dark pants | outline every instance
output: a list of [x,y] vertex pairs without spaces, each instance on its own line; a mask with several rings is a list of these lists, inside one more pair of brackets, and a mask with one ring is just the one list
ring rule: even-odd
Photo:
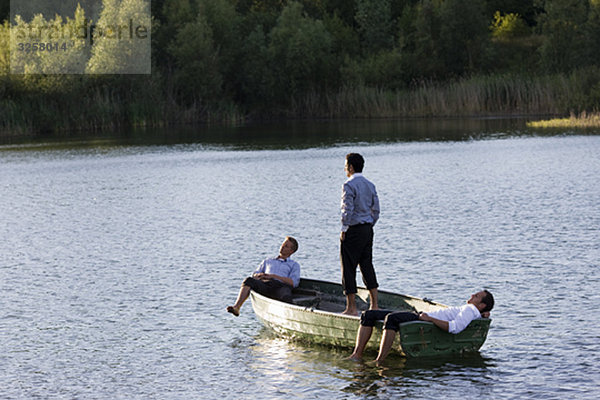
[[396,312],[385,310],[366,310],[361,315],[361,325],[373,327],[376,321],[384,320],[384,329],[391,329],[397,332],[401,323],[419,320],[418,314],[413,312],[402,312],[398,311]]
[[254,291],[267,297],[287,302],[292,302],[292,287],[276,279],[268,279],[262,280],[249,277],[244,280],[243,285],[248,286]]
[[340,251],[342,268],[342,285],[344,290],[344,294],[350,294],[357,293],[356,276],[356,266],[360,266],[363,281],[367,289],[373,289],[378,287],[378,283],[376,277],[372,261],[373,229],[372,224],[362,224],[358,225],[350,226],[345,236],[345,240],[341,241]]

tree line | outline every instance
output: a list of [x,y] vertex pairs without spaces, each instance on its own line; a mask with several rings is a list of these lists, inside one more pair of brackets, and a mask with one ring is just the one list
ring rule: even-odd
[[[5,1],[0,9],[4,22],[0,30],[0,122],[4,131],[53,131],[65,129],[97,129],[134,125],[159,125],[185,122],[228,121],[280,117],[362,117],[455,114],[524,113],[563,113],[600,109],[600,0],[169,0],[152,0],[151,75],[100,75],[92,73],[81,75],[10,74],[9,29],[16,21],[9,21],[9,10]],[[110,47],[94,53],[94,65],[105,65],[116,60]],[[103,0],[104,7],[137,7],[143,0]],[[81,8],[70,16],[73,21],[86,9]]]

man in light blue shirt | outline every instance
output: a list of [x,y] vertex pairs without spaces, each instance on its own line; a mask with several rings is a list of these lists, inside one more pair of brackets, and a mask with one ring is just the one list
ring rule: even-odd
[[342,227],[340,237],[340,252],[342,271],[342,284],[347,301],[343,314],[357,315],[355,296],[357,292],[356,281],[356,267],[359,266],[366,287],[370,292],[370,309],[377,309],[377,291],[378,285],[372,261],[373,227],[379,218],[380,210],[379,201],[375,185],[363,176],[364,159],[359,153],[351,153],[346,156],[345,170],[348,179],[343,186],[341,204],[341,217]]
[[281,246],[277,257],[264,259],[252,276],[245,279],[240,289],[235,305],[227,307],[227,311],[239,317],[240,308],[250,295],[250,291],[253,290],[265,296],[287,302],[291,302],[292,296],[292,289],[298,286],[300,279],[300,265],[289,257],[298,250],[298,242],[293,237],[287,236]]

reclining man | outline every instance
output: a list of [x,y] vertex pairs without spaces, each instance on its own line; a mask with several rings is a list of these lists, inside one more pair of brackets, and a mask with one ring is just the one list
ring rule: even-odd
[[464,306],[456,307],[451,307],[426,313],[404,312],[395,312],[383,310],[369,310],[362,313],[354,351],[349,358],[356,361],[360,360],[367,343],[370,338],[376,321],[384,320],[384,330],[380,344],[379,353],[375,360],[377,365],[381,364],[390,352],[395,336],[401,323],[418,320],[431,322],[444,331],[457,334],[466,328],[472,320],[483,317],[488,317],[494,305],[494,299],[491,293],[485,289],[472,295]]

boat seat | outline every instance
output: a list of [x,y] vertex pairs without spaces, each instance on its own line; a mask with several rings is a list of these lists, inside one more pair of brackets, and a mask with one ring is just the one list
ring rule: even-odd
[[322,299],[318,296],[294,296],[292,300],[293,304],[302,306],[307,307],[317,307]]
[[295,288],[291,291],[294,296],[298,295],[299,296],[318,296],[322,293],[316,290],[301,288]]
[[316,291],[316,290],[300,288],[295,288],[292,292],[292,303],[293,303],[299,306],[308,307],[317,307],[321,301],[321,292]]
[[317,307],[321,300],[321,293],[315,290],[302,288],[295,288],[292,293],[293,297],[292,302],[297,305],[308,307]]

